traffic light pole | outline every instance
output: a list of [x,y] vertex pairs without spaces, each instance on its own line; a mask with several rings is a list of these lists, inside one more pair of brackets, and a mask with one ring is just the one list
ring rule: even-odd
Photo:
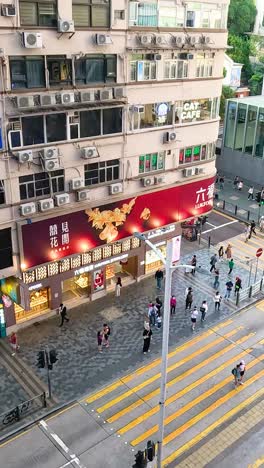
[[48,389],[48,395],[50,399],[51,397],[51,388],[50,371],[49,367],[50,365],[49,358],[49,354],[47,350],[45,350],[45,366],[47,370]]

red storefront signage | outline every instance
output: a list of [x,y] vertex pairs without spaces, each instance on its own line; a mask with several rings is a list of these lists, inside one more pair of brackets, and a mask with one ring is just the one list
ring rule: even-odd
[[21,256],[26,269],[71,255],[84,252],[106,243],[119,240],[131,236],[135,232],[145,232],[166,225],[208,212],[213,205],[214,177],[205,180],[179,186],[133,197],[102,206],[84,210],[27,224],[21,226],[22,236]]

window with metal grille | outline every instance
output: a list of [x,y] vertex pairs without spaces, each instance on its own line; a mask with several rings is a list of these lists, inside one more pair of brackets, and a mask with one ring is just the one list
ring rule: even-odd
[[34,0],[30,1],[26,0],[20,0],[20,20],[22,26],[32,26],[57,27],[57,0]]
[[0,205],[4,205],[6,203],[5,196],[4,181],[2,180],[0,180]]
[[103,82],[116,82],[116,55],[91,55],[83,59],[75,60],[75,78],[76,84],[85,84]]
[[20,199],[23,200],[30,199],[38,197],[47,196],[51,194],[63,192],[64,190],[64,171],[62,168],[61,170],[53,171],[49,173],[43,172],[19,177],[19,181]]
[[9,58],[10,68],[11,84],[11,88],[14,89],[29,88],[27,89],[45,87],[45,77],[44,56],[12,56]]
[[117,159],[113,160],[95,163],[84,165],[85,185],[87,186],[94,185],[102,183],[109,182],[120,179],[120,161]]
[[147,173],[149,172],[163,170],[165,167],[165,151],[162,151],[164,152],[147,154],[139,156],[139,173]]
[[70,59],[68,59],[64,56],[47,56],[47,64],[49,79],[50,86],[54,86],[69,85],[72,83],[72,63]]
[[72,0],[72,9],[75,26],[80,27],[110,27],[110,0]]

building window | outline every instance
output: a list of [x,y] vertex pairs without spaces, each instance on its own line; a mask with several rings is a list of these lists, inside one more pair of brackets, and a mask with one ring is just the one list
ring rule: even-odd
[[239,103],[238,106],[237,120],[236,127],[235,136],[234,149],[239,151],[243,151],[244,141],[244,137],[246,121],[247,111],[247,105],[245,104]]
[[162,151],[164,152],[147,154],[139,156],[139,173],[146,173],[154,171],[164,170],[165,166],[165,151]]
[[[153,56],[153,60],[147,60],[147,55],[139,54],[133,54],[130,63],[130,81],[141,81],[156,80],[157,76],[157,64],[154,58],[154,53]],[[153,54],[149,54],[150,57]]]
[[264,154],[264,110],[263,108],[259,108],[258,120],[257,127],[256,135],[255,150],[255,156],[259,158],[263,158]]
[[186,9],[186,27],[193,28],[203,28],[220,29],[226,27],[226,5],[220,5],[216,3],[188,2]]
[[257,116],[257,107],[252,106],[248,106],[248,113],[246,129],[245,142],[244,149],[245,153],[252,155],[253,151],[256,126]]
[[158,25],[158,15],[157,2],[155,3],[139,2],[141,3],[133,2],[129,2],[129,22],[130,26],[150,26],[154,27]]
[[84,59],[80,59],[75,61],[75,80],[76,84],[102,83],[109,82],[116,82],[116,55],[96,55],[94,56],[89,56]]
[[47,65],[49,78],[49,82],[50,86],[55,86],[70,85],[72,82],[72,63],[70,59],[68,59],[64,56],[47,56]]
[[177,103],[175,107],[179,109],[179,111],[175,113],[179,115],[180,123],[184,123],[191,122],[208,120],[217,118],[218,114],[219,98],[213,98],[209,99],[200,99],[196,101],[185,101],[182,103]]
[[3,180],[0,180],[0,205],[4,205],[6,202],[5,197],[4,182]]
[[[12,241],[11,228],[8,228],[0,230],[0,270],[6,268],[13,266],[12,249]],[[4,278],[2,281],[5,282]]]
[[225,141],[224,145],[229,148],[233,149],[234,140],[235,124],[237,107],[237,103],[233,101],[229,101],[228,104],[226,115],[225,132]]
[[172,0],[170,6],[168,1],[166,2],[166,6],[162,6],[162,2],[160,2],[159,7],[159,27],[175,28],[180,28],[184,27],[184,17],[185,13],[184,8],[183,6],[177,6],[176,8],[174,0]]
[[28,146],[42,144],[45,142],[44,133],[44,123],[42,114],[37,116],[30,116],[21,118],[22,124],[23,146]]
[[57,23],[57,0],[34,0],[30,1],[26,0],[20,0],[20,20],[22,26],[31,26],[56,27]]
[[83,27],[110,27],[110,0],[73,0],[72,5],[73,18],[76,26]]
[[187,78],[188,74],[188,61],[186,60],[166,60],[165,63],[164,75],[165,79],[178,79]]
[[216,54],[212,53],[200,53],[202,54],[197,54],[196,59],[196,77],[209,77],[213,76],[214,55]]
[[113,108],[111,109],[103,109],[103,132],[101,132],[105,135],[110,134],[122,133],[122,108]]
[[37,88],[45,87],[45,74],[44,57],[38,56],[34,56],[16,57],[12,56],[9,60],[10,65],[11,87],[12,89]]
[[202,161],[210,159],[213,159],[215,156],[215,143],[208,143],[206,144],[198,145],[190,147],[188,147],[180,149],[179,154],[179,163],[180,165],[193,163],[195,162]]
[[64,190],[64,171],[62,168],[61,170],[53,171],[49,173],[43,172],[19,177],[20,200],[25,200],[34,198],[39,197],[47,196],[51,194],[63,192]]
[[134,106],[131,109],[132,116],[131,123],[131,130],[143,129],[147,128],[164,126],[168,125],[172,125],[173,119],[173,106],[169,103],[158,103],[156,104],[149,104]]
[[52,113],[50,114],[45,116],[46,118],[46,141],[47,143],[67,140],[66,114],[64,113]]
[[120,163],[118,159],[108,161],[89,164],[84,166],[85,182],[86,186],[94,185],[107,182],[111,182],[120,179]]

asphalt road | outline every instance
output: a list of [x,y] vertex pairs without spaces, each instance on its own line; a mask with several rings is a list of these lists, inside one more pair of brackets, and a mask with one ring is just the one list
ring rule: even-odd
[[228,215],[217,212],[214,209],[208,217],[207,223],[203,226],[202,233],[202,239],[209,241],[209,236],[210,238],[211,245],[215,245],[226,240],[236,236],[244,232],[245,224],[232,217]]

